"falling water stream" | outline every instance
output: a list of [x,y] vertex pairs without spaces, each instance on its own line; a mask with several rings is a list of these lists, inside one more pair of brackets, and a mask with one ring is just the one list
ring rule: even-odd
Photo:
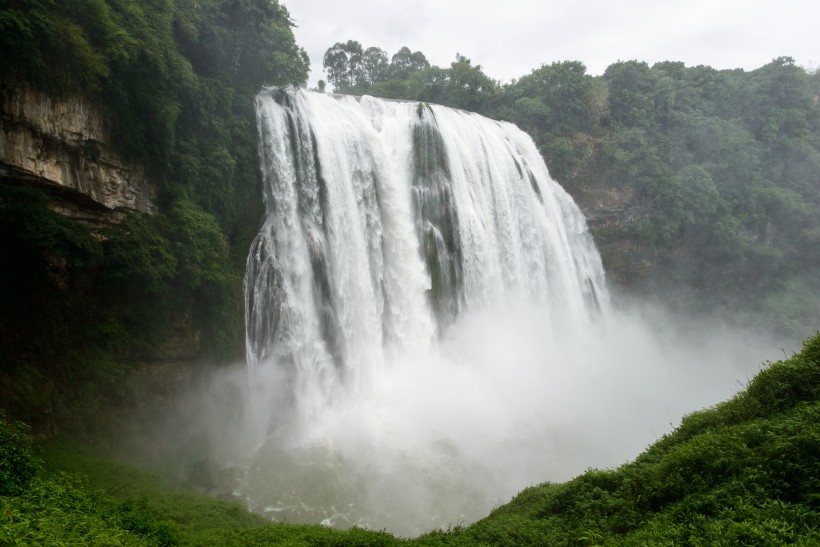
[[[611,311],[601,262],[582,215],[570,197],[552,178],[531,139],[516,127],[464,111],[427,104],[330,95],[296,90],[268,89],[257,96],[258,131],[266,216],[249,254],[245,284],[247,359],[260,438],[241,488],[254,509],[278,520],[385,528],[401,535],[472,522],[525,486],[548,479],[554,462],[575,457],[565,441],[570,432],[548,425],[563,409],[547,392],[564,382],[580,340],[593,339]],[[564,348],[559,364],[554,348]]]

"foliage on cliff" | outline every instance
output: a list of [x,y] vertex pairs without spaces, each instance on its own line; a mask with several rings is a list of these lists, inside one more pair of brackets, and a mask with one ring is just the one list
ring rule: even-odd
[[[84,226],[49,210],[49,195],[36,188],[0,184],[0,280],[0,347],[0,405],[16,418],[26,420],[40,432],[55,433],[57,428],[78,433],[96,431],[107,419],[106,405],[116,408],[122,392],[120,382],[130,361],[173,356],[229,359],[236,358],[240,329],[235,308],[242,276],[232,268],[223,232],[214,217],[192,202],[180,199],[170,205],[167,213],[150,217],[132,216],[94,236]],[[161,350],[170,338],[174,347]],[[190,341],[190,333],[199,333],[199,339]],[[181,337],[174,333],[181,328],[185,331]]]
[[[820,457],[820,332],[805,342],[800,353],[764,368],[735,398],[685,417],[678,428],[657,441],[633,461],[611,470],[591,470],[564,484],[547,483],[528,488],[474,525],[429,533],[414,539],[399,539],[383,532],[360,530],[340,531],[321,526],[270,524],[234,504],[197,496],[122,464],[104,461],[76,450],[50,446],[45,472],[39,471],[24,427],[6,424],[0,415],[0,454],[16,454],[10,465],[0,467],[0,479],[19,468],[14,489],[0,489],[0,543],[17,544],[87,543],[96,535],[105,544],[278,545],[721,545],[816,545],[820,539],[820,478],[817,473]],[[89,473],[91,482],[62,474],[58,470]]]
[[250,193],[257,202],[253,97],[264,84],[300,84],[307,78],[308,56],[294,43],[288,11],[275,0],[66,0],[13,0],[0,7],[0,46],[5,53],[0,60],[0,79],[26,83],[55,94],[79,93],[99,101],[111,110],[113,133],[123,151],[152,168],[154,176],[165,182],[167,201],[187,197],[217,217],[224,228],[231,230],[246,217],[242,212]]
[[88,394],[92,400],[115,393],[123,362],[160,356],[163,344],[170,347],[165,356],[240,359],[241,333],[238,302],[246,250],[261,218],[260,187],[256,156],[254,96],[263,85],[300,84],[307,78],[308,56],[295,43],[288,11],[275,0],[11,0],[0,3],[0,81],[5,86],[31,86],[56,96],[82,95],[88,103],[101,105],[109,116],[113,144],[123,156],[146,167],[150,178],[158,184],[160,213],[152,218],[133,218],[97,234],[50,211],[47,190],[24,189],[22,183],[0,185],[0,239],[3,249],[0,294],[3,304],[0,314],[0,375],[14,388],[0,390],[0,402],[22,419],[52,413],[54,387],[76,402]]
[[420,51],[413,54],[418,61],[402,71],[398,52],[388,64],[386,52],[350,41],[333,45],[324,58],[328,77],[337,92],[426,101],[472,110],[517,124],[531,135],[545,157],[552,174],[589,212],[607,200],[601,197],[615,192],[632,205],[629,213],[614,221],[593,222],[595,236],[611,278],[636,293],[657,295],[684,308],[731,315],[799,338],[808,335],[820,322],[820,102],[820,72],[809,73],[784,56],[754,71],[716,70],[706,66],[687,67],[677,61],[648,64],[634,61],[612,63],[601,77],[589,76],[582,62],[568,61],[544,65],[506,85],[499,85],[461,55],[447,68],[431,67]]

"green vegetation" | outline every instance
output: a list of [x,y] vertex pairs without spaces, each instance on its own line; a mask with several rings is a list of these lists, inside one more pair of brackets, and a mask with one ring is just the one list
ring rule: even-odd
[[[447,69],[429,65],[421,52],[414,53],[415,63],[400,63],[399,51],[388,64],[386,52],[351,41],[330,47],[324,61],[329,80],[337,92],[430,102],[470,110],[515,123],[531,135],[547,161],[553,176],[583,205],[593,210],[606,194],[616,193],[635,210],[616,222],[591,222],[609,277],[637,295],[656,296],[685,310],[714,314],[799,339],[809,335],[820,321],[820,241],[817,227],[820,214],[820,72],[809,73],[784,56],[754,71],[712,69],[706,66],[686,67],[679,62],[646,63],[631,61],[614,63],[599,77],[589,76],[582,62],[568,61],[543,65],[508,85],[499,85],[461,55]],[[368,59],[381,59],[372,71]]]
[[[97,545],[261,545],[279,544],[302,545],[382,545],[395,539],[387,534],[359,530],[343,532],[317,526],[272,525],[260,516],[250,513],[238,502],[220,501],[195,492],[179,481],[161,478],[128,465],[104,459],[85,447],[63,442],[51,442],[43,446],[43,464],[37,463],[33,457],[32,442],[21,425],[8,425],[2,420],[0,427],[0,453],[24,452],[27,460],[16,465],[21,472],[31,467],[43,469],[40,474],[27,480],[21,489],[10,492],[0,492],[0,545],[92,544]],[[15,432],[11,440],[7,439],[6,431]]]
[[368,94],[380,97],[398,99],[409,99],[446,105],[487,114],[493,98],[502,90],[498,83],[485,75],[480,66],[473,66],[469,59],[459,54],[449,68],[445,69],[430,65],[423,53],[410,51],[406,46],[402,48],[387,61],[387,53],[379,48],[371,47],[364,50],[359,42],[351,40],[345,43],[337,43],[326,51],[323,64],[328,75],[328,79],[336,92],[350,94]]
[[18,495],[26,490],[39,468],[34,456],[33,440],[29,435],[29,428],[25,423],[17,422],[7,425],[5,411],[0,410],[0,495],[4,496],[11,495]]
[[[274,0],[9,0],[0,5],[0,77],[4,85],[31,85],[56,95],[81,94],[109,108],[120,153],[144,166],[160,187],[160,215],[130,218],[97,234],[51,211],[48,192],[18,184],[0,184],[0,401],[10,415],[51,434],[55,415],[64,431],[96,431],[123,394],[120,382],[130,362],[149,358],[175,328],[199,334],[197,358],[226,359],[240,354],[238,296],[246,251],[261,214],[252,99],[263,84],[302,84],[308,59],[294,41],[288,12]],[[786,56],[750,73],[664,63],[618,62],[595,78],[578,61],[548,64],[507,85],[501,85],[460,54],[448,68],[432,67],[422,53],[403,48],[389,59],[385,51],[351,41],[329,49],[324,63],[335,90],[445,104],[516,122],[533,136],[557,179],[583,203],[605,187],[635,198],[641,212],[627,223],[598,226],[596,236],[612,272],[638,292],[657,291],[700,311],[727,310],[791,333],[802,333],[820,323],[820,105],[820,73],[809,74]],[[820,442],[820,336],[814,336],[797,356],[770,366],[733,400],[693,414],[636,460],[616,470],[591,470],[568,483],[534,486],[471,527],[434,532],[408,542],[422,544],[819,544],[820,519],[817,447]],[[26,426],[8,422],[0,413],[0,544],[98,544],[381,545],[403,542],[385,533],[267,524],[237,504],[209,499],[121,464],[106,462],[65,445],[48,445],[42,466]],[[646,259],[658,265],[654,276],[640,278],[634,265]],[[629,258],[621,258],[624,241],[635,245]]]
[[805,342],[800,353],[764,368],[737,396],[712,408],[689,414],[675,431],[661,438],[633,461],[613,470],[590,470],[568,482],[530,487],[474,525],[429,533],[411,540],[400,540],[386,533],[361,530],[339,531],[317,526],[268,524],[236,503],[214,500],[184,489],[183,484],[161,479],[126,465],[104,460],[82,448],[62,443],[45,445],[45,464],[37,464],[25,427],[0,421],[0,466],[0,540],[5,544],[46,544],[67,543],[189,545],[389,545],[403,543],[421,545],[739,545],[816,545],[820,540],[820,452],[820,333]]
[[[116,404],[117,382],[131,361],[155,358],[163,343],[178,348],[183,357],[224,361],[241,357],[240,290],[247,250],[262,214],[261,193],[256,155],[254,97],[263,85],[301,84],[307,77],[306,53],[294,43],[288,11],[274,0],[14,0],[0,4],[0,79],[4,87],[31,86],[55,96],[79,95],[108,109],[115,146],[122,156],[143,166],[159,188],[160,214],[150,218],[131,217],[118,226],[92,234],[86,227],[51,212],[47,191],[31,189],[11,181],[0,185],[0,241],[3,249],[0,272],[0,374],[9,389],[0,390],[0,402],[13,416],[35,422],[45,413],[67,421],[69,412],[52,412],[51,406],[73,405],[72,411],[94,413],[106,397]],[[187,340],[168,339],[171,332],[183,333]],[[70,430],[79,424],[62,422]]]
[[121,390],[117,384],[126,372],[128,361],[149,357],[175,324],[189,320],[188,329],[201,333],[199,353],[225,359],[237,355],[239,326],[235,305],[241,274],[232,267],[221,229],[213,216],[186,199],[173,202],[167,213],[150,217],[133,216],[102,232],[104,239],[94,238],[84,226],[66,219],[48,208],[49,197],[41,190],[5,185],[0,186],[0,240],[4,249],[0,297],[4,303],[0,321],[0,373],[5,387],[0,396],[11,414],[42,429],[41,416],[60,413],[61,425],[76,431],[92,431],[106,403],[116,406]]

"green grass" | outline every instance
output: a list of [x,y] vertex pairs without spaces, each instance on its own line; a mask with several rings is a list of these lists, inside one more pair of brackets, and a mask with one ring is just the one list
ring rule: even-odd
[[[238,504],[212,499],[187,489],[184,483],[161,478],[125,464],[109,461],[80,446],[58,442],[44,447],[42,471],[33,478],[25,475],[0,497],[0,545],[80,544],[117,545],[397,545],[718,545],[820,545],[820,333],[805,343],[802,352],[761,371],[740,394],[718,406],[689,414],[677,429],[661,439],[631,462],[613,470],[591,470],[564,484],[547,483],[527,489],[472,526],[432,532],[406,541],[386,533],[359,529],[340,531],[319,526],[270,524]],[[13,425],[2,441],[24,473],[32,473],[24,457],[31,448]],[[14,467],[6,466],[4,478],[13,476]]]
[[173,526],[180,545],[215,545],[232,544],[237,534],[248,529],[261,526],[268,522],[261,516],[251,513],[240,503],[218,500],[201,494],[182,481],[162,477],[127,464],[102,458],[92,450],[83,446],[65,442],[45,444],[43,456],[45,470],[55,473],[66,471],[88,477],[85,489],[90,492],[96,492],[110,502],[120,503],[130,500],[137,500],[150,512]]

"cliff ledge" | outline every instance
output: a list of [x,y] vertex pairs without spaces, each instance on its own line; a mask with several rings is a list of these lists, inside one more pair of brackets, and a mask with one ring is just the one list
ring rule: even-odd
[[29,184],[45,187],[52,196],[51,208],[57,212],[93,227],[120,221],[128,211],[150,214],[156,213],[156,187],[149,181],[141,167],[124,161],[112,146],[112,122],[104,107],[92,103],[80,96],[53,97],[25,86],[4,86],[0,87],[0,183]]

